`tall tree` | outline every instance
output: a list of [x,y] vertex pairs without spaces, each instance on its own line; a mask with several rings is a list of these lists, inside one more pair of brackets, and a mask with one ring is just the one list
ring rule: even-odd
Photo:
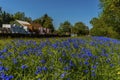
[[80,35],[85,35],[89,34],[89,30],[88,26],[87,26],[82,22],[76,22],[72,30],[73,33]]
[[101,6],[101,7],[103,10],[102,15],[101,13],[101,18],[104,18],[104,20],[107,26],[110,27],[110,26],[113,27],[114,31],[115,29],[120,35],[120,0],[100,0]]
[[59,29],[59,31],[63,34],[70,34],[71,32],[72,25],[71,24],[69,21],[64,21],[66,22],[61,23]]
[[14,19],[22,20],[25,21],[32,22],[32,19],[31,18],[26,16],[24,12],[18,12],[14,14]]
[[0,28],[2,25],[2,8],[0,6]]
[[102,35],[104,34],[102,33],[106,33],[104,36],[108,36],[111,32],[111,36],[115,35],[120,34],[120,0],[99,0],[100,2],[100,6],[102,10],[101,14],[100,15],[97,19],[93,18],[90,22],[93,26],[94,27],[91,29],[93,33],[96,29],[98,30],[97,33],[100,31]]
[[14,21],[14,19],[12,15],[11,14],[4,11],[2,14],[2,23],[4,24],[8,24],[12,21]]
[[18,12],[14,14],[14,19],[23,20],[24,20],[25,16],[25,13],[23,12]]
[[44,15],[40,18],[40,22],[43,27],[51,29],[52,33],[54,31],[53,20],[53,19],[46,14]]
[[38,18],[34,20],[33,19],[33,23],[43,24],[41,22],[41,20],[42,19]]
[[2,27],[2,24],[8,24],[12,21],[14,20],[13,16],[11,16],[13,15],[2,10],[1,6],[0,8],[0,27]]

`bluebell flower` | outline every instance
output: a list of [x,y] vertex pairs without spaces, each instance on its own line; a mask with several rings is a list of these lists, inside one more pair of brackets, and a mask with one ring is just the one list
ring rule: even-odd
[[36,75],[42,72],[43,71],[47,71],[48,69],[48,68],[44,66],[45,67],[39,67],[38,65],[36,72],[35,73]]
[[1,72],[3,73],[0,73],[0,78],[3,78],[1,79],[5,80],[6,76],[5,73]]
[[108,54],[106,53],[101,53],[101,57],[102,56],[108,57]]
[[111,61],[109,57],[106,61],[107,63],[111,63],[109,62]]
[[62,58],[60,57],[58,60],[61,62],[63,62]]
[[3,63],[1,62],[0,62],[1,65]]
[[98,67],[95,65],[93,65],[92,68],[95,69]]
[[9,50],[6,48],[5,48],[0,52],[5,53]]
[[5,79],[6,80],[12,80],[14,77],[12,75],[8,76],[6,74]]
[[70,80],[70,78],[65,79],[68,80]]
[[5,59],[5,57],[6,56],[2,55],[1,54],[0,59]]
[[79,45],[76,43],[73,44],[74,48],[79,48]]
[[71,57],[74,57],[72,58],[76,57],[76,54],[71,54]]
[[87,52],[87,54],[90,58],[91,57],[93,56],[91,52]]
[[13,79],[14,77],[15,76],[11,75],[10,74],[9,79]]
[[41,80],[39,77],[38,80]]
[[5,66],[0,66],[0,71],[8,71],[8,68],[4,67]]
[[66,73],[64,71],[63,75],[62,73],[60,77],[63,78],[65,77]]
[[89,70],[83,70],[84,73],[88,73]]
[[58,45],[55,43],[51,45],[53,46],[52,47],[56,49]]
[[22,65],[21,68],[23,69],[25,69],[29,66],[25,65]]
[[84,64],[88,66],[89,64],[89,62],[85,61]]
[[91,72],[93,73],[90,75],[95,76],[96,75],[95,72]]
[[47,62],[44,60],[39,61],[43,64],[45,64]]
[[43,66],[45,67],[42,67],[43,72],[44,71],[47,71],[48,70],[47,67]]
[[110,67],[114,67],[114,64],[110,64]]
[[70,66],[66,66],[68,67],[64,67],[65,72],[66,71],[71,69]]
[[2,66],[0,66],[0,71],[3,71],[4,69],[4,67]]
[[75,65],[71,59],[69,62],[69,64],[72,68],[73,65],[74,67]]
[[66,56],[66,52],[64,51],[62,51],[62,56]]
[[17,59],[14,58],[13,61],[14,65],[15,64],[17,63]]

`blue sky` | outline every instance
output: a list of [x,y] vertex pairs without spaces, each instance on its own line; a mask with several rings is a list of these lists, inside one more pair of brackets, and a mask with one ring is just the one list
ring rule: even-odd
[[4,10],[8,12],[13,14],[14,13],[20,11],[25,13],[27,17],[28,16],[32,18],[32,19],[36,19],[36,18],[40,17],[46,13],[53,18],[54,22],[52,23],[54,24],[56,28],[58,28],[60,23],[65,21],[67,20],[73,24],[79,21],[80,21],[86,24],[90,28],[92,27],[89,22],[93,17],[97,17],[100,12],[99,7],[99,0],[0,0],[0,5],[3,9]]

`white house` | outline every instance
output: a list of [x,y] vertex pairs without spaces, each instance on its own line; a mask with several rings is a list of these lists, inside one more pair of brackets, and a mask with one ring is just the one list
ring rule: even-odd
[[2,28],[11,28],[11,25],[9,24],[2,24]]

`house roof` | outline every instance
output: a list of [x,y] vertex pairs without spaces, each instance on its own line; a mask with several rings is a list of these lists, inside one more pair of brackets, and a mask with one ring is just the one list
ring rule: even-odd
[[32,25],[28,22],[19,20],[16,20],[18,23],[24,26],[27,25]]
[[26,21],[16,20],[18,23],[24,27],[25,26],[29,28],[31,31],[32,29],[32,25],[28,22]]

